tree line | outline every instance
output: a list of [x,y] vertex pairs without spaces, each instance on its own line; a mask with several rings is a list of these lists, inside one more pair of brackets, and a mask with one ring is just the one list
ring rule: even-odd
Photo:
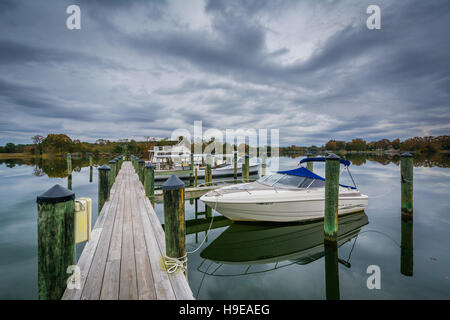
[[45,137],[38,135],[31,138],[32,144],[20,144],[8,143],[4,146],[0,146],[0,153],[21,153],[30,154],[38,156],[46,154],[59,155],[63,155],[67,153],[73,153],[92,154],[96,156],[114,154],[123,154],[125,153],[139,155],[148,155],[148,150],[156,146],[173,145],[179,142],[166,139],[158,141],[152,140],[148,138],[144,141],[140,141],[124,139],[117,141],[112,141],[105,139],[97,139],[95,143],[83,142],[77,139],[72,140],[67,134],[49,134]]

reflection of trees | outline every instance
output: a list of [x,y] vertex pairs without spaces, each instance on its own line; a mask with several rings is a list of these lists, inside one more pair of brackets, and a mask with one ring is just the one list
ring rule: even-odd
[[[387,165],[393,163],[399,166],[400,160],[400,156],[396,154],[395,155],[383,154],[346,154],[345,158],[351,161],[353,165],[359,166],[365,164],[366,160],[377,162],[383,165]],[[414,154],[414,167],[450,167],[450,154],[444,153],[436,153],[428,154],[422,153]]]

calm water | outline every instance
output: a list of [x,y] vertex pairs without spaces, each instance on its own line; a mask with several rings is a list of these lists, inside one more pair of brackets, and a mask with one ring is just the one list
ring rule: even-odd
[[[401,257],[400,180],[398,160],[383,157],[367,159],[363,156],[353,156],[351,170],[360,190],[370,197],[365,214],[341,219],[340,229],[342,234],[338,251],[339,263],[339,286],[341,299],[450,299],[450,214],[450,202],[448,198],[450,186],[449,158],[423,159],[416,161],[414,180],[413,276],[406,276],[400,273]],[[325,299],[325,261],[320,241],[323,230],[319,222],[314,224],[286,226],[245,224],[236,224],[211,230],[206,241],[195,253],[189,254],[188,271],[189,282],[195,296],[199,299]],[[48,161],[38,164],[20,161],[0,162],[0,274],[0,299],[37,299],[37,253],[36,196],[56,184],[67,186],[63,161]],[[74,159],[73,190],[77,197],[87,196],[93,198],[93,220],[97,218],[97,172],[94,167],[92,183],[87,162]],[[365,272],[370,265],[378,265],[381,271],[381,290],[369,290],[365,284],[369,275]],[[204,241],[205,231],[187,235],[187,251],[193,251]],[[281,169],[288,169],[296,166],[300,158],[281,157],[280,162]],[[195,219],[195,205],[186,200],[186,219]],[[156,204],[156,212],[163,223],[163,205]],[[323,176],[324,164],[315,164],[314,171]],[[77,256],[81,254],[83,243],[77,246]],[[198,211],[204,211],[204,205],[199,202]],[[342,183],[349,183],[345,173]]]

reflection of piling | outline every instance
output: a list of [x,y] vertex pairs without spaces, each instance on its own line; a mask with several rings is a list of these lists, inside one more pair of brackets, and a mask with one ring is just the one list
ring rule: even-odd
[[56,185],[43,194],[37,197],[38,219],[38,283],[39,299],[60,299],[66,287],[66,282],[69,275],[66,273],[68,266],[73,265],[75,236],[74,229],[74,214],[75,208],[74,204],[75,194],[71,191],[59,185]]
[[144,174],[145,160],[141,160],[143,159],[139,160],[138,167],[138,175],[140,180],[143,185],[144,185]]
[[401,273],[406,276],[413,276],[413,155],[409,153],[403,153],[401,156],[400,171],[401,169]]
[[334,243],[337,241],[338,221],[338,206],[339,184],[339,176],[340,158],[334,154],[330,154],[326,159],[325,178],[325,204],[324,227],[324,243]]
[[119,158],[115,158],[116,164],[115,172],[115,176],[116,178],[120,170],[120,160]]
[[110,191],[109,186],[110,186],[109,181],[110,177],[109,177],[111,169],[106,165],[104,165],[98,168],[99,175],[98,178],[98,213],[99,215],[104,204],[109,198]]
[[164,210],[165,235],[166,249],[166,256],[174,258],[181,258],[186,255],[185,240],[185,220],[184,197],[185,185],[177,176],[173,175],[163,184]]
[[413,217],[413,158],[412,154],[408,153],[403,153],[401,156],[401,205],[402,215]]
[[401,220],[401,274],[408,276],[413,276],[413,218],[408,216],[402,215]]
[[237,175],[238,177],[237,170],[237,151],[234,151],[234,157],[233,161],[234,167],[234,180],[236,184],[237,181]]
[[153,164],[149,162],[149,163],[146,164],[144,170],[145,171],[144,186],[145,192],[147,197],[153,197],[154,195],[154,168]]
[[333,244],[325,244],[324,248],[325,250],[325,273],[326,295],[326,300],[340,300],[339,279],[338,252],[337,243]]
[[[311,161],[312,162],[307,162],[307,169],[312,172],[313,172],[313,162]],[[312,153],[307,153],[307,158],[311,158],[313,156]]]

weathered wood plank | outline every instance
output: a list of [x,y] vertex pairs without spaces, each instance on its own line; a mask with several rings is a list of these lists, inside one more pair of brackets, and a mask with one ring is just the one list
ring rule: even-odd
[[131,185],[130,176],[126,175],[126,189],[127,193],[125,199],[125,209],[123,213],[123,226],[122,251],[120,277],[119,298],[121,300],[133,300],[137,299],[137,282],[135,256],[134,251],[133,228],[133,222],[131,216],[132,204],[133,204],[129,193]]
[[139,211],[142,208],[138,205],[139,201],[136,191],[135,183],[131,189],[133,206],[132,207],[133,231],[134,239],[137,277],[138,297],[141,300],[152,300],[157,299],[153,276],[148,254],[147,253],[147,248],[144,236],[144,232],[142,226],[142,220]]

